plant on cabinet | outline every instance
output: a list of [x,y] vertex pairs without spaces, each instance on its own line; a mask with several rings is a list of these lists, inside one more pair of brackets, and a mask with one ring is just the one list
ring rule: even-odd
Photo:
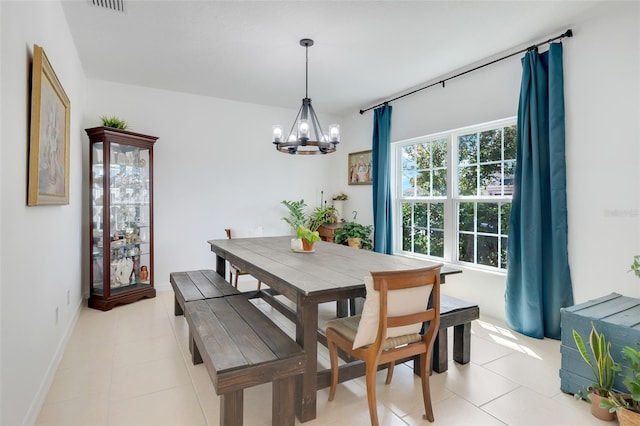
[[353,221],[345,223],[340,229],[335,231],[334,239],[337,244],[347,244],[351,247],[360,248],[371,250],[373,246],[371,239],[371,235],[373,228],[371,225],[363,225]]

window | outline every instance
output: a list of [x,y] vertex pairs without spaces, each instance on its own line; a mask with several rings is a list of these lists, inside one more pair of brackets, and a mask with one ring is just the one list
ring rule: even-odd
[[506,256],[508,225],[515,172],[516,130],[515,118],[508,119],[396,143],[394,151],[395,202],[394,206],[397,229],[403,230],[397,238],[397,251],[439,258],[446,261],[471,264],[501,270],[506,269]]

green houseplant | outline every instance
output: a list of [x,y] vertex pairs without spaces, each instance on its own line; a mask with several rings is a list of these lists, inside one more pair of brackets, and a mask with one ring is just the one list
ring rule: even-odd
[[635,426],[640,425],[640,351],[630,346],[625,346],[622,350],[622,355],[626,363],[625,368],[620,370],[619,374],[624,378],[623,383],[629,394],[617,394],[611,391],[609,399],[607,404],[610,412],[616,412],[621,426]]
[[[333,207],[316,207],[309,216],[305,214],[306,203],[302,200],[298,201],[291,201],[285,200],[280,202],[287,207],[289,211],[289,216],[282,218],[296,231],[296,237],[302,241],[302,248],[306,251],[312,251],[314,243],[320,240],[318,229],[323,223],[330,223],[334,220]],[[292,241],[292,249],[299,249],[299,247]]]
[[[372,225],[363,225],[353,221],[345,223],[340,229],[337,229],[334,235],[334,241],[338,244],[347,244],[353,247],[362,248],[371,250],[373,246],[371,236],[373,229]],[[348,243],[351,239],[352,243]]]
[[[593,323],[589,338],[589,343],[593,357],[593,361],[587,350],[586,345],[578,332],[574,328],[573,336],[578,350],[582,358],[591,368],[594,374],[595,380],[593,384],[587,389],[588,393],[588,397],[591,402],[591,413],[596,417],[602,420],[613,420],[613,414],[607,408],[605,404],[610,395],[615,377],[619,367],[610,354],[611,342],[607,342],[604,334],[598,333]],[[576,397],[585,398],[581,391]]]
[[299,201],[293,201],[283,200],[281,204],[285,205],[289,211],[289,216],[281,218],[288,224],[289,224],[293,231],[296,232],[299,226],[304,226],[305,218],[305,214],[306,204],[303,199]]
[[127,129],[128,125],[126,121],[122,120],[115,116],[107,117],[109,116],[100,116],[100,120],[101,120],[104,127],[116,128],[117,129],[123,129],[121,130]]

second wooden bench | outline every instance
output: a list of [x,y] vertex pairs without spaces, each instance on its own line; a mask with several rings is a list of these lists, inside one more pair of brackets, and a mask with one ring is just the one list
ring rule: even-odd
[[185,314],[193,341],[193,363],[198,364],[204,362],[217,393],[221,396],[220,421],[221,426],[243,425],[243,389],[264,383],[272,382],[272,425],[295,425],[295,389],[294,376],[302,373],[305,366],[305,352],[242,294],[220,298],[186,302],[185,307]]

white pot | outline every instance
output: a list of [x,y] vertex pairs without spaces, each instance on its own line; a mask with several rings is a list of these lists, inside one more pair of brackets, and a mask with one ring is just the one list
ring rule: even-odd
[[291,249],[294,250],[301,250],[303,249],[302,240],[299,238],[292,238],[291,241]]
[[343,211],[344,204],[344,200],[333,200],[333,206],[336,211],[339,220],[344,220]]

